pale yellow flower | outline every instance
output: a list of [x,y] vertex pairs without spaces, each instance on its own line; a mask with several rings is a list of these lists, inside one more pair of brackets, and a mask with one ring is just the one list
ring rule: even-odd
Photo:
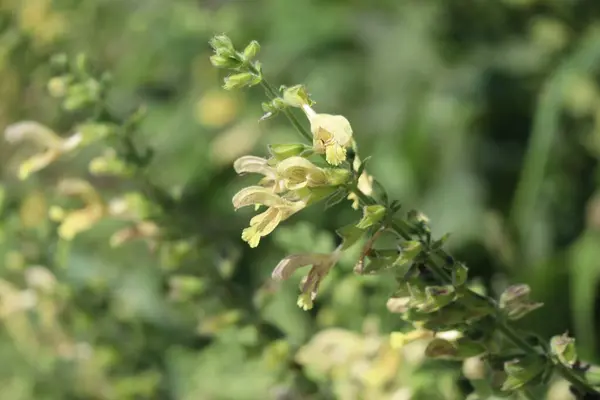
[[276,168],[270,165],[267,159],[255,156],[243,156],[234,161],[234,170],[240,175],[248,173],[254,173],[263,175],[264,177],[259,183],[260,186],[268,187],[272,189],[275,193],[279,193],[285,190],[285,186],[283,180],[279,178]]
[[316,153],[325,154],[328,163],[337,166],[346,160],[346,148],[350,147],[352,143],[352,129],[348,120],[344,117],[340,115],[322,114],[316,113],[308,104],[304,104],[302,107],[310,122],[313,136],[313,146]]
[[328,177],[325,171],[318,167],[308,160],[302,157],[294,156],[281,161],[277,166],[276,172],[283,178],[285,187],[289,190],[295,190],[308,187],[324,186],[328,184]]
[[28,178],[31,174],[44,168],[56,160],[65,153],[73,150],[79,146],[83,140],[83,135],[79,132],[67,138],[62,138],[50,129],[36,122],[30,121],[25,121],[8,126],[5,131],[5,137],[7,141],[14,143],[24,141],[28,141],[32,142],[44,150],[34,155],[21,163],[18,173],[19,178],[23,180]]
[[302,281],[301,286],[301,294],[298,299],[298,306],[306,310],[313,308],[313,302],[317,294],[320,283],[327,275],[331,269],[337,262],[341,255],[341,247],[338,247],[335,251],[329,254],[316,254],[312,253],[291,255],[281,260],[272,272],[272,279],[279,281],[288,279],[296,270],[305,266],[311,265],[312,267]]
[[242,239],[247,242],[253,248],[258,246],[261,237],[266,236],[274,230],[280,222],[286,219],[306,206],[306,202],[302,201],[293,201],[285,199],[281,197],[268,188],[260,186],[251,186],[241,190],[233,197],[232,202],[236,210],[243,207],[250,206],[267,206],[267,210],[257,215],[250,220],[250,226],[242,231]]
[[59,213],[57,208],[53,208],[51,217],[56,220],[60,221],[60,225],[58,229],[59,236],[66,240],[71,240],[78,234],[89,229],[93,226],[106,214],[107,210],[102,200],[91,184],[86,181],[77,179],[68,179],[62,181],[57,188],[63,195],[80,197],[86,205],[83,208],[71,211]]

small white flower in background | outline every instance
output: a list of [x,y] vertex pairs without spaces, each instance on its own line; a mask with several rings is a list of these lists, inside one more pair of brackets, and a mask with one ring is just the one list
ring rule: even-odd
[[341,247],[338,247],[335,251],[329,254],[319,254],[311,253],[291,255],[281,260],[272,273],[272,278],[277,281],[288,280],[297,269],[310,265],[312,266],[307,275],[303,278],[300,289],[301,293],[298,299],[298,306],[306,310],[313,308],[313,302],[316,297],[320,283],[327,275],[331,269],[337,262],[341,255]]
[[309,120],[313,137],[313,146],[316,153],[325,154],[327,163],[336,166],[346,160],[346,148],[351,147],[352,143],[352,129],[348,120],[344,117],[340,115],[322,114],[316,113],[308,104],[304,104],[302,108]]
[[8,142],[13,143],[28,141],[33,143],[44,150],[34,155],[22,162],[19,168],[18,175],[21,180],[27,179],[31,174],[44,168],[56,160],[62,155],[77,148],[83,142],[83,136],[79,131],[68,138],[62,138],[50,129],[42,124],[32,121],[24,121],[8,126],[5,131],[5,138]]

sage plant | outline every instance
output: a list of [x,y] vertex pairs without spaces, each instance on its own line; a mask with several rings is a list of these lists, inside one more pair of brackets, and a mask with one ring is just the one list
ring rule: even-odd
[[[413,325],[414,330],[408,333],[396,332],[390,335],[391,345],[398,348],[412,340],[429,339],[425,352],[428,357],[455,360],[481,360],[486,364],[484,376],[494,381],[499,375],[503,380],[498,388],[491,384],[491,391],[473,394],[472,398],[486,398],[489,394],[517,394],[535,400],[538,387],[548,383],[555,372],[570,383],[573,395],[578,399],[600,399],[599,382],[592,379],[590,365],[585,365],[577,356],[573,339],[566,334],[556,336],[548,343],[531,333],[518,331],[511,323],[543,305],[530,299],[530,288],[524,284],[509,286],[497,301],[472,289],[468,281],[468,268],[443,249],[446,236],[438,239],[433,237],[426,217],[415,209],[404,213],[398,201],[390,200],[384,189],[365,169],[367,159],[362,158],[350,123],[344,116],[327,114],[316,109],[307,89],[304,85],[282,86],[278,89],[268,82],[256,57],[261,46],[254,40],[239,52],[226,35],[217,35],[209,42],[215,53],[209,59],[214,66],[231,72],[223,81],[226,91],[261,85],[268,99],[262,105],[265,112],[263,120],[284,114],[303,139],[303,143],[279,143],[269,145],[267,156],[245,155],[234,162],[237,174],[258,174],[257,184],[241,189],[233,198],[234,209],[252,206],[258,211],[240,237],[252,247],[257,247],[261,239],[292,215],[318,203],[333,204],[348,200],[353,208],[362,210],[362,216],[337,231],[343,242],[330,254],[294,254],[286,257],[273,269],[273,280],[286,280],[299,268],[310,267],[301,284],[297,305],[305,310],[311,309],[317,297],[319,286],[345,250],[360,242],[363,247],[354,269],[357,274],[386,274],[394,276],[398,288],[387,303],[388,310]],[[391,235],[398,240],[395,248],[380,248],[381,239]],[[300,110],[310,126],[309,131],[295,115]]]

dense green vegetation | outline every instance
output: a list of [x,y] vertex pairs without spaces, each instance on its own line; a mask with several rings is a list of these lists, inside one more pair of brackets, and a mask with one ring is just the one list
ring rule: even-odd
[[[252,250],[239,237],[250,213],[232,211],[231,196],[253,180],[238,179],[231,165],[238,156],[263,152],[267,143],[298,141],[292,127],[282,118],[260,122],[262,90],[228,92],[220,89],[223,76],[210,65],[209,37],[225,31],[239,44],[259,39],[264,72],[277,84],[305,83],[320,110],[347,116],[363,155],[370,155],[369,170],[406,209],[417,208],[429,216],[435,237],[452,232],[447,244],[456,258],[466,263],[476,284],[496,298],[510,282],[529,283],[535,300],[546,303],[519,324],[545,338],[567,331],[576,338],[580,357],[598,363],[597,283],[600,277],[600,205],[597,190],[597,159],[600,154],[600,91],[596,82],[600,64],[600,4],[593,0],[411,1],[232,1],[2,0],[0,8],[0,125],[3,129],[21,121],[37,121],[66,138],[83,131],[88,136],[103,135],[102,127],[125,126],[120,140],[106,140],[60,156],[46,168],[21,181],[18,175],[21,162],[41,150],[30,144],[0,140],[0,354],[2,399],[464,399],[478,383],[478,364],[426,361],[418,342],[399,351],[389,348],[389,333],[410,328],[384,305],[396,285],[382,276],[356,276],[352,271],[361,248],[350,249],[322,283],[314,308],[306,312],[296,306],[299,277],[279,285],[271,282],[271,271],[283,256],[301,251],[331,252],[338,242],[334,230],[356,219],[358,213],[343,205],[308,208],[285,222]],[[105,91],[83,84],[68,102],[58,99],[65,86],[107,73]],[[565,382],[553,379],[548,393],[536,392],[536,398],[570,399]],[[147,110],[139,122],[129,118],[142,105]],[[132,164],[122,165],[112,158],[111,150]]]

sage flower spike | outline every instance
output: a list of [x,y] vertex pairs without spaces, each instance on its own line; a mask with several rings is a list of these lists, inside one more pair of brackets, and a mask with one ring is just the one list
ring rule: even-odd
[[292,276],[293,273],[300,268],[311,265],[312,267],[302,281],[300,289],[301,293],[298,299],[298,306],[306,310],[313,308],[313,302],[316,297],[320,283],[326,276],[339,259],[341,255],[341,247],[338,247],[335,251],[329,254],[317,254],[311,253],[291,255],[281,260],[272,272],[272,278],[277,281],[285,280]]
[[20,164],[18,173],[19,179],[24,180],[28,178],[31,174],[44,168],[56,160],[62,155],[77,148],[83,142],[83,135],[79,132],[67,138],[62,138],[50,129],[39,123],[32,121],[24,121],[8,126],[5,131],[5,138],[8,142],[15,143],[23,141],[29,141],[44,149],[43,151],[32,156],[24,161]]
[[316,113],[308,104],[304,104],[302,108],[310,122],[313,139],[313,147],[315,152],[321,154],[325,154],[327,163],[336,166],[346,160],[346,148],[350,147],[352,143],[352,129],[348,120],[344,117],[340,115],[322,114]]

